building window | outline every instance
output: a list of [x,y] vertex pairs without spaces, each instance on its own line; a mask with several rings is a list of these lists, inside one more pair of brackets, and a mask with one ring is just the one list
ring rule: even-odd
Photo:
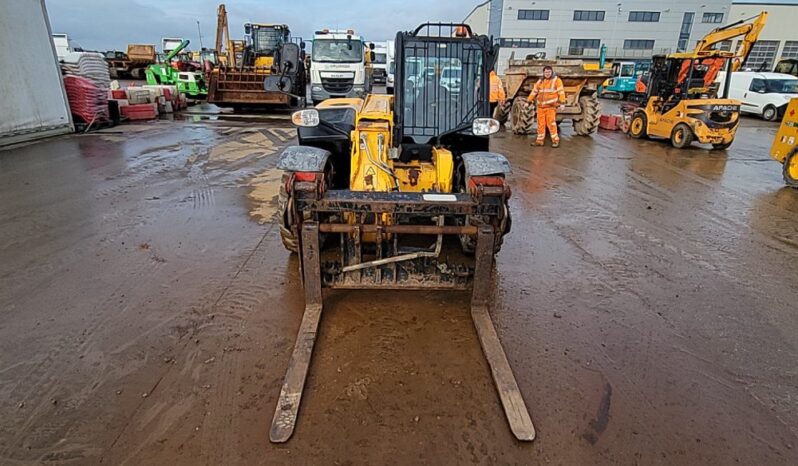
[[500,38],[499,45],[503,47],[516,48],[546,48],[546,38]]
[[683,18],[678,41],[677,51],[682,52],[686,51],[689,39],[691,32],[695,14],[694,12],[684,12]]
[[653,50],[655,41],[646,39],[629,39],[624,41],[623,47],[624,49],[641,50]]
[[574,10],[573,21],[604,21],[605,15],[605,11],[579,10]]
[[744,65],[745,68],[749,68],[755,71],[762,70],[768,70],[772,69],[779,46],[779,41],[764,41],[760,40],[755,43]]
[[569,55],[583,55],[585,49],[600,49],[600,39],[571,39],[569,46]]
[[730,40],[725,40],[712,45],[712,49],[716,50],[727,51],[731,51],[732,45],[732,41]]
[[659,22],[660,16],[660,12],[638,11],[630,11],[628,21],[631,22]]
[[702,22],[703,23],[722,23],[724,14],[722,13],[703,13]]
[[537,10],[520,9],[518,12],[518,20],[549,20],[549,10]]
[[784,58],[798,58],[798,41],[786,41],[783,49],[781,57]]

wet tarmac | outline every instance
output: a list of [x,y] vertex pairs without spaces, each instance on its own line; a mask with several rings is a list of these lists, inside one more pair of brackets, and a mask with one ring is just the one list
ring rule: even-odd
[[560,149],[530,147],[531,139],[502,132],[494,138],[493,149],[507,154],[513,166],[513,230],[498,257],[492,316],[539,433],[532,444],[518,444],[509,432],[468,314],[468,294],[393,292],[333,292],[328,295],[296,434],[286,445],[270,445],[267,434],[304,305],[296,260],[283,249],[273,219],[279,180],[275,157],[294,136],[286,115],[245,121],[196,115],[184,119],[120,126],[107,131],[52,139],[0,152],[0,464],[128,464],[798,464],[798,192],[783,187],[779,166],[767,154],[777,126],[747,117],[733,147],[725,152],[673,149],[665,142],[632,140],[618,133],[601,132],[591,138],[575,137],[567,128]]

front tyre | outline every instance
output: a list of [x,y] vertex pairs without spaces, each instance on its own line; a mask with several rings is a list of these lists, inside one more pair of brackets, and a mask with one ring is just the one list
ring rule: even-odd
[[278,218],[281,240],[285,248],[292,253],[298,253],[299,249],[299,245],[297,235],[297,223],[294,218],[293,211],[293,200],[291,195],[288,191],[288,184],[292,178],[291,174],[285,173],[282,178],[278,196]]
[[786,157],[783,164],[783,177],[787,186],[798,189],[798,148],[794,148]]
[[629,128],[629,132],[630,136],[636,139],[644,138],[647,134],[647,118],[645,114],[646,113],[638,112],[633,115]]

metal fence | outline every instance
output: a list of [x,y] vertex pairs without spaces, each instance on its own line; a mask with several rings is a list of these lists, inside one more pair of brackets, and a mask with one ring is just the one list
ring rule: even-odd
[[[669,48],[641,49],[627,49],[614,47],[612,48],[607,48],[606,57],[614,59],[622,58],[631,59],[641,59],[650,58],[654,55],[660,55],[672,53],[675,51]],[[601,48],[558,47],[557,52],[557,56],[561,58],[581,58],[600,59]]]

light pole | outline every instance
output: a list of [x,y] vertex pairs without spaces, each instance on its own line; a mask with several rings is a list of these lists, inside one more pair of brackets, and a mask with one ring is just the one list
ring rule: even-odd
[[198,29],[199,40],[201,49],[203,49],[202,37],[201,33],[200,22],[199,20],[196,20],[197,25]]
[[[612,29],[610,42],[615,48],[615,53],[617,56],[617,48],[614,44],[618,19],[620,17],[622,10],[622,3],[620,2],[616,4],[617,8],[617,12],[614,19]],[[607,53],[609,56],[609,49]]]

